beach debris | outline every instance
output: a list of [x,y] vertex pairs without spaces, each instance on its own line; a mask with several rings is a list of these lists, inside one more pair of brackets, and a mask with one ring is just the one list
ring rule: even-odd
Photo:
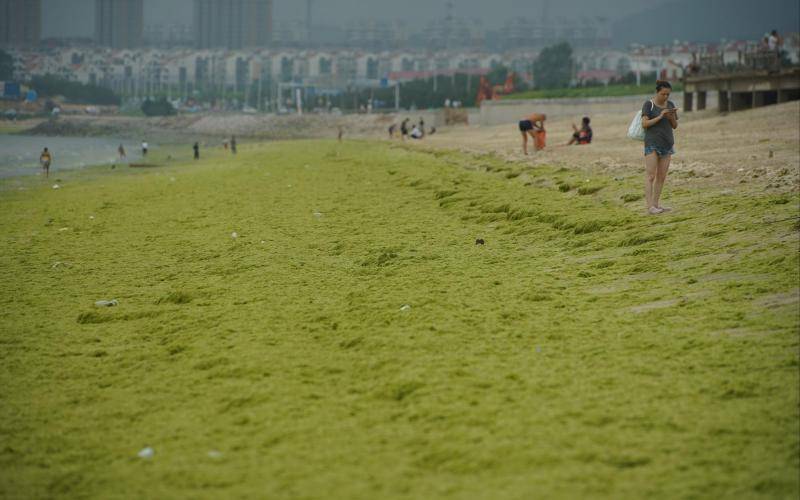
[[234,232],[231,233],[231,238],[236,239],[239,237],[238,233],[234,231]]
[[95,306],[98,307],[114,307],[119,305],[119,304],[118,300],[114,299],[112,300],[99,300],[95,302]]
[[209,458],[216,459],[222,458],[223,455],[222,452],[216,450],[212,450],[207,453],[207,454]]
[[478,238],[480,239],[476,239],[475,244],[478,245],[485,245],[485,241],[486,240]]
[[261,240],[261,244],[263,245],[267,243],[266,242],[265,240]]
[[742,168],[740,168],[736,170],[738,171],[736,172],[742,172],[746,169]]
[[539,345],[535,346],[535,352],[537,353],[541,353],[542,349],[541,350],[541,346],[537,346]]
[[315,218],[320,218],[324,215],[316,210],[313,214]]
[[95,216],[94,215],[90,215],[89,218],[90,220],[94,220],[95,218]]
[[63,232],[68,231],[71,229],[68,227],[64,227],[59,229],[59,232]]
[[400,311],[405,312],[409,311],[411,310],[411,306],[407,304],[404,304],[400,309]]
[[769,158],[773,158],[774,156],[774,152],[771,148],[769,151],[769,155],[768,156]]
[[54,184],[52,187],[52,189],[56,190],[61,188],[62,187],[58,184]]
[[144,448],[138,452],[137,456],[140,458],[147,460],[153,458],[154,454],[154,449],[150,447],[146,447]]

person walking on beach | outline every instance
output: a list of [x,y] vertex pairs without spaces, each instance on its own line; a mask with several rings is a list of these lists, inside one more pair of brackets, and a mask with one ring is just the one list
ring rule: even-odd
[[46,178],[49,178],[49,169],[52,161],[52,157],[47,147],[45,147],[40,155],[40,164],[45,174]]
[[535,148],[538,151],[544,149],[546,142],[546,132],[544,127],[544,123],[547,118],[546,114],[538,113],[534,113],[519,122],[519,129],[522,135],[523,141],[523,151],[525,155],[528,155],[528,134],[533,139]]
[[200,158],[200,149],[198,141],[193,144],[194,158],[195,160],[199,160]]
[[656,83],[656,94],[654,98],[644,103],[642,110],[642,126],[645,130],[644,150],[645,164],[645,194],[648,212],[652,215],[660,214],[671,209],[660,206],[660,198],[670,165],[671,158],[674,153],[674,136],[673,132],[678,126],[677,108],[669,98],[672,90],[671,83],[659,79]]
[[141,145],[142,152],[142,156],[145,157],[146,157],[148,152],[149,146],[147,142],[145,141],[143,141]]
[[237,144],[235,136],[232,136],[230,143],[231,151],[233,155],[237,154]]
[[124,147],[123,144],[120,144],[118,148],[118,152],[120,160],[125,159],[126,157],[126,152]]
[[401,124],[400,128],[401,132],[401,138],[404,142],[408,136],[409,133],[408,126],[409,119],[407,117]]

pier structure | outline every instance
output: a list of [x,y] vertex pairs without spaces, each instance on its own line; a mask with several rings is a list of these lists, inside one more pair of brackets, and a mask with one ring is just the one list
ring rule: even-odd
[[800,100],[800,66],[781,66],[780,61],[772,53],[746,55],[740,58],[740,64],[722,64],[722,61],[702,60],[697,68],[692,68],[684,78],[684,111],[705,110],[709,92],[718,92],[718,108],[720,112],[738,111],[796,100]]

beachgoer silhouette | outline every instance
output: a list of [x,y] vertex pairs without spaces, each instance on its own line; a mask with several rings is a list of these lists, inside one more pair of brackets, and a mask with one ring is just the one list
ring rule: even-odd
[[49,169],[52,161],[52,157],[47,147],[45,147],[42,152],[40,156],[40,163],[42,167],[47,179],[49,176]]

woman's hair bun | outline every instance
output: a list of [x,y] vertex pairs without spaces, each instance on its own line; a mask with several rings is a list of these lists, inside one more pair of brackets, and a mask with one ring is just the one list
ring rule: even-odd
[[670,83],[668,81],[664,80],[656,80],[656,90],[660,90],[663,88],[672,88]]

